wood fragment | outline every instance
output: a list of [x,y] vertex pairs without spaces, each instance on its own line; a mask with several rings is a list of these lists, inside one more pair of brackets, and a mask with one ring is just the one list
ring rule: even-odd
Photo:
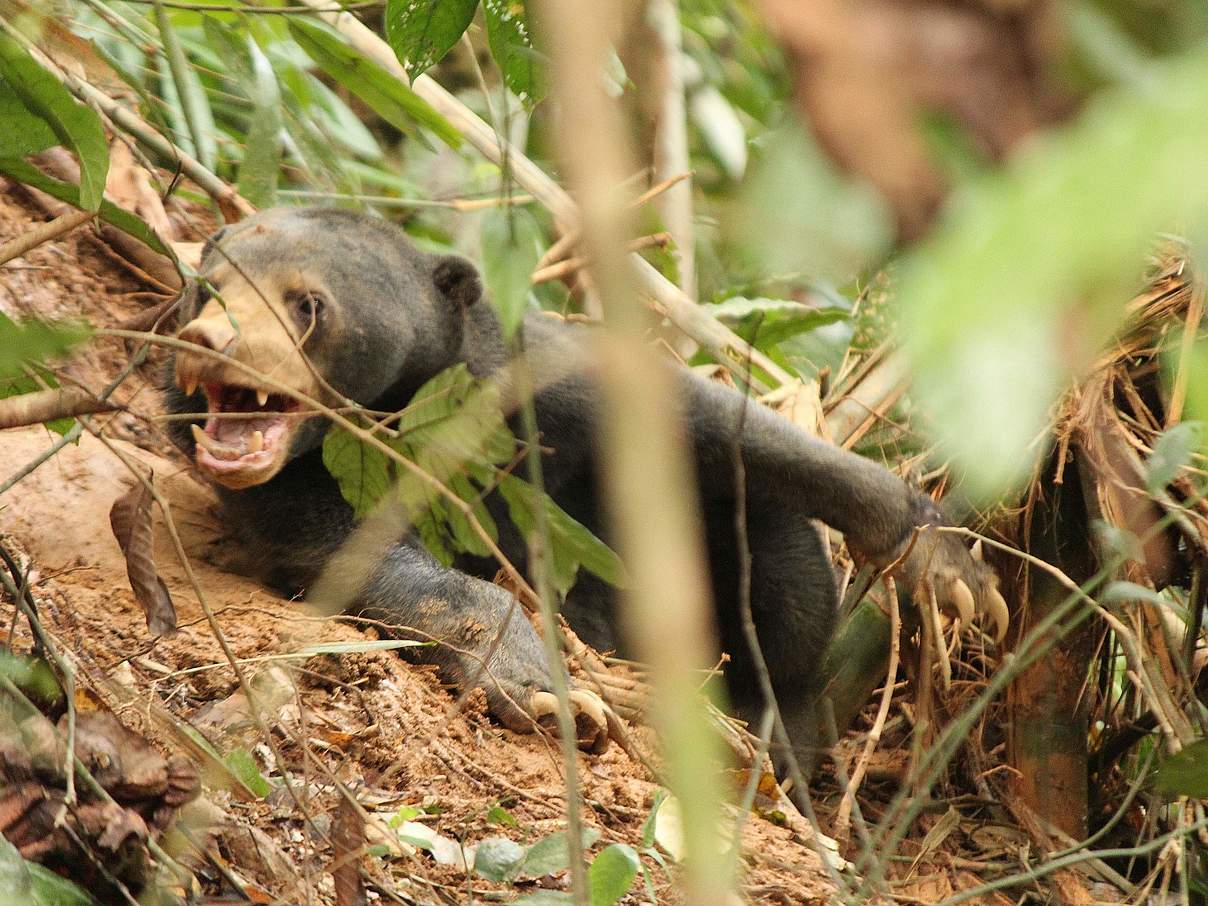
[[0,265],[23,255],[42,244],[65,234],[96,217],[95,212],[72,209],[48,222],[35,226],[19,236],[0,244]]
[[117,408],[112,402],[100,399],[85,391],[75,388],[56,388],[37,391],[0,399],[0,430],[48,422],[66,418],[73,418],[80,415],[111,411]]

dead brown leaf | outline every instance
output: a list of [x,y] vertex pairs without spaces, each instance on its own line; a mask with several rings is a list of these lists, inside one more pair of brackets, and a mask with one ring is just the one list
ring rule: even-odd
[[149,486],[140,481],[124,495],[116,500],[110,511],[111,528],[125,556],[129,580],[136,599],[146,615],[148,630],[154,636],[161,636],[176,629],[176,612],[170,593],[156,569],[153,557],[152,495]]

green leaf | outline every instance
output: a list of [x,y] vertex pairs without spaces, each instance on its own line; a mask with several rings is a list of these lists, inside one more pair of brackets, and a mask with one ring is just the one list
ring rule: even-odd
[[253,103],[251,124],[247,133],[244,157],[239,171],[238,184],[239,192],[259,209],[275,205],[278,174],[280,166],[281,150],[282,109],[278,83],[268,60],[255,42],[248,38],[248,49],[253,71],[253,79],[247,88]]
[[278,173],[281,155],[282,103],[276,75],[268,59],[250,35],[244,37],[212,16],[203,16],[203,27],[209,45],[226,63],[229,71],[235,75],[253,104],[238,179],[239,193],[260,209],[275,205]]
[[59,140],[47,122],[30,111],[7,82],[0,78],[0,121],[6,125],[0,132],[0,157],[22,158],[58,144]]
[[389,461],[383,452],[364,443],[343,428],[333,425],[324,437],[322,452],[323,464],[336,480],[345,499],[353,508],[355,517],[359,519],[368,513],[390,486]]
[[988,499],[1026,478],[1047,446],[1036,441],[1049,427],[1051,405],[1073,377],[1090,365],[1125,317],[1125,303],[1137,287],[1147,250],[1157,233],[1172,228],[1193,236],[1208,211],[1208,172],[1199,166],[1208,137],[1208,54],[1201,49],[1164,65],[1154,62],[1146,86],[1103,93],[1071,125],[1040,135],[1002,169],[960,187],[938,228],[903,262],[898,283],[902,334],[914,367],[912,394],[965,475],[970,495]]
[[263,798],[271,794],[274,788],[262,774],[251,753],[246,748],[238,747],[229,752],[222,761],[230,772],[257,796]]
[[611,906],[625,896],[631,888],[640,866],[640,860],[633,848],[626,844],[612,844],[596,856],[589,869],[588,877],[592,906]]
[[1204,438],[1204,423],[1197,421],[1186,421],[1172,427],[1161,434],[1157,439],[1147,463],[1146,486],[1151,494],[1159,494],[1175,479],[1182,468],[1190,464],[1193,455],[1201,448]]
[[747,298],[736,295],[708,308],[718,319],[733,327],[736,333],[762,350],[768,349],[790,338],[819,328],[851,319],[850,313],[839,307],[822,308],[794,301],[762,298]]
[[[0,399],[39,391],[44,388],[35,379],[26,375],[16,375],[6,378],[0,375]],[[43,423],[47,429],[62,436],[67,434],[77,422],[74,418],[62,418]],[[43,383],[49,388],[56,388],[60,385],[53,373],[46,369],[35,365],[30,365],[39,375]],[[0,358],[4,353],[0,352]]]
[[[78,103],[58,80],[35,61],[18,41],[5,32],[0,32],[0,76],[6,84],[0,84],[0,94],[14,91],[28,111],[41,119],[61,142],[75,152],[80,165],[79,206],[86,210],[97,211],[101,204],[109,162],[108,148],[100,119],[94,111]],[[18,139],[20,143],[38,144],[46,137],[37,130],[28,139]],[[12,131],[15,125],[6,121],[4,131]],[[11,107],[11,101],[2,105]]]
[[175,121],[179,141],[207,169],[214,170],[217,155],[216,132],[212,111],[203,86],[197,72],[184,53],[171,18],[161,2],[155,2],[153,10],[162,45],[163,53],[160,57],[161,88],[163,99]]
[[45,704],[52,707],[59,707],[64,701],[64,693],[48,663],[43,658],[0,651],[0,675],[7,679],[36,702]]
[[1195,799],[1208,799],[1208,739],[1201,739],[1187,746],[1177,753],[1165,759],[1157,769],[1154,780],[1156,789],[1170,797],[1185,796]]
[[479,0],[387,0],[385,15],[385,31],[387,40],[413,80],[443,58],[471,24]]
[[496,804],[487,812],[486,820],[490,823],[511,827],[519,827],[518,823],[514,816],[507,810],[500,805]]
[[[83,208],[78,186],[49,177],[31,164],[16,158],[0,157],[0,172],[67,203]],[[176,261],[176,257],[169,247],[165,246],[143,220],[106,200],[101,200],[99,214],[102,220],[138,239],[150,248]]]
[[[557,832],[542,839],[530,847],[519,870],[518,874],[530,877],[541,877],[565,870],[569,867],[569,839],[565,832]],[[584,827],[582,832],[583,848],[587,848],[599,838],[599,831],[590,827]]]
[[544,97],[548,89],[543,57],[533,49],[527,4],[524,0],[482,0],[489,45],[493,56],[503,75],[505,84],[526,106],[531,107]]
[[505,337],[510,337],[519,326],[528,307],[531,288],[531,276],[541,256],[541,229],[527,210],[508,207],[491,209],[484,217],[481,239],[483,260],[483,276],[492,302],[499,317]]
[[97,906],[98,901],[86,891],[74,883],[37,863],[27,861],[26,865],[31,879],[31,900],[4,900],[0,897],[0,902],[28,902],[33,906]]
[[316,22],[291,17],[287,25],[296,42],[326,73],[355,94],[383,118],[402,131],[408,131],[417,123],[426,127],[454,149],[461,144],[461,135],[445,118],[391,73],[347,44],[338,33]]
[[498,882],[509,878],[525,860],[526,853],[524,847],[508,839],[500,837],[494,837],[481,840],[475,847],[474,871],[485,879]]
[[32,883],[26,862],[20,855],[15,846],[0,835],[0,903],[27,903],[31,898]]
[[1172,606],[1173,602],[1156,591],[1132,582],[1120,580],[1111,582],[1099,597],[1100,602],[1105,604],[1123,602],[1145,601],[1162,606]]
[[654,845],[655,840],[656,820],[659,809],[670,793],[664,788],[658,788],[654,795],[650,811],[642,826],[642,848],[648,848]]
[[545,509],[550,543],[550,581],[559,593],[565,594],[574,583],[578,568],[581,566],[613,586],[624,586],[627,580],[620,558],[584,526],[565,513],[549,495],[539,494],[533,486],[514,476],[508,475],[502,478],[499,489],[508,506],[511,520],[526,537],[536,531],[537,505],[543,505]]
[[91,332],[87,324],[79,321],[49,322],[33,319],[15,322],[0,312],[0,378],[7,380],[24,377],[23,368],[40,365],[67,352],[73,347],[88,338]]

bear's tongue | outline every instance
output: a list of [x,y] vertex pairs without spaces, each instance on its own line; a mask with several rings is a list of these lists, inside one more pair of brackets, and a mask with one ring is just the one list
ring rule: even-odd
[[[258,400],[256,392],[243,388],[225,387],[211,384],[205,387],[210,410],[218,414],[207,418],[204,429],[195,426],[193,432],[196,443],[217,460],[232,462],[270,452],[280,440],[288,425],[283,410],[290,404],[274,394]],[[222,417],[222,414],[237,412],[246,417]]]
[[199,426],[194,429],[194,440],[216,459],[230,461],[272,450],[280,439],[286,427],[286,419],[280,416],[269,416],[264,418],[242,419],[208,418],[204,431]]

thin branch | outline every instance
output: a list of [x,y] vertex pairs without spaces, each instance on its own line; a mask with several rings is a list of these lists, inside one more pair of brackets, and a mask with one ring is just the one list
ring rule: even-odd
[[96,212],[81,210],[71,210],[47,222],[43,223],[10,240],[0,244],[0,265],[23,255],[42,244],[65,234],[96,217]]

